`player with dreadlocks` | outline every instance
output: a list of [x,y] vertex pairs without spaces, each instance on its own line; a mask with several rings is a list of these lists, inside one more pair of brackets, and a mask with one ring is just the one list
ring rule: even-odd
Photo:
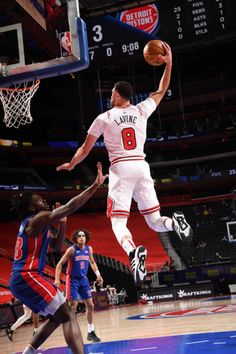
[[13,206],[22,218],[16,242],[12,272],[10,282],[10,289],[12,294],[35,313],[39,313],[48,317],[47,321],[41,326],[23,352],[23,354],[31,354],[36,353],[36,349],[43,343],[60,324],[62,324],[65,339],[73,354],[84,354],[83,342],[79,326],[74,313],[67,304],[64,297],[54,284],[42,275],[42,272],[46,262],[46,256],[50,238],[49,225],[58,222],[66,216],[74,212],[89,200],[90,198],[104,181],[107,175],[103,176],[101,163],[97,163],[98,173],[95,181],[92,185],[79,195],[73,198],[66,204],[50,211],[47,202],[38,194],[26,192],[16,196],[13,201]]

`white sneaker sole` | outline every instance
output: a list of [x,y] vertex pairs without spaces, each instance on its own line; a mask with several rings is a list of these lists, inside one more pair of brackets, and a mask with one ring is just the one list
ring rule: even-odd
[[[147,274],[147,272],[145,266],[147,255],[147,250],[142,246],[140,246],[136,248],[134,258],[131,263],[131,265],[134,276],[135,283],[138,285],[143,282],[144,279]],[[135,268],[134,266],[135,263]]]
[[[191,226],[187,222],[183,213],[173,213],[172,219],[174,223],[174,229],[175,231],[178,235],[182,242],[190,243],[192,241],[193,233]],[[183,229],[181,229],[180,222],[178,219],[182,220],[186,227]]]

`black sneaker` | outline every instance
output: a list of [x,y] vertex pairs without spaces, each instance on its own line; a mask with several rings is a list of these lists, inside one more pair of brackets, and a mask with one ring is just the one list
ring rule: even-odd
[[145,277],[147,273],[145,266],[146,259],[147,255],[147,250],[142,246],[138,246],[135,250],[130,253],[129,258],[131,264],[131,268],[134,276],[135,283],[138,285],[139,285],[143,282]]
[[14,331],[9,328],[7,328],[6,331],[7,337],[8,335],[9,340],[13,341],[13,337]]
[[191,227],[186,220],[184,215],[183,212],[179,211],[178,212],[174,212],[172,216],[173,226],[174,229],[178,236],[179,236],[180,240],[186,243],[190,243],[192,241],[193,237],[193,232]]
[[98,337],[97,336],[95,332],[96,331],[91,331],[93,332],[88,333],[87,338],[87,340],[94,342],[101,342],[101,339]]

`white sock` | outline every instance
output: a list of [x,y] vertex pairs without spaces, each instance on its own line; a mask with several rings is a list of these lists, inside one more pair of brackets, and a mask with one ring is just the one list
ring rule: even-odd
[[122,247],[127,254],[127,255],[131,254],[129,253],[132,252],[136,247],[132,239],[128,239],[126,240],[122,243]]
[[29,344],[22,353],[23,354],[35,354],[36,352],[36,350]]
[[94,324],[93,323],[91,324],[88,323],[88,333],[90,333],[95,330]]
[[163,223],[165,227],[167,230],[168,231],[173,231],[173,222],[171,218],[167,217],[161,217],[162,220],[163,218]]

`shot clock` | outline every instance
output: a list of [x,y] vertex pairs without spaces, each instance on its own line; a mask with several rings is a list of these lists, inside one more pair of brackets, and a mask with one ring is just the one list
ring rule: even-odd
[[126,44],[124,44],[121,46],[123,54],[124,53],[135,53],[136,50],[137,52],[140,48],[140,46],[139,42],[135,41],[137,42],[133,42]]

